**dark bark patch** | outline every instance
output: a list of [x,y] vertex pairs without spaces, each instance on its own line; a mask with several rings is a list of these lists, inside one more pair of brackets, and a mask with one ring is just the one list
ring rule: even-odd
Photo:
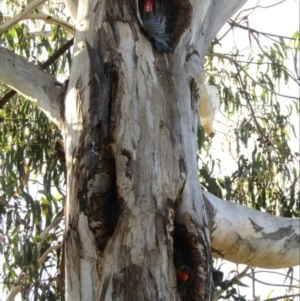
[[299,235],[295,233],[289,238],[289,239],[285,241],[284,246],[287,250],[294,249],[299,249],[300,241],[300,235]]
[[191,109],[193,110],[197,110],[198,112],[198,104],[200,97],[199,88],[194,78],[193,77],[190,84],[191,96]]
[[[77,158],[81,170],[76,171],[78,182],[78,192],[77,196],[80,204],[80,211],[84,212],[89,218],[89,226],[94,233],[96,243],[100,251],[104,250],[108,240],[112,235],[118,221],[119,215],[119,206],[117,197],[116,178],[116,170],[114,156],[111,147],[112,134],[111,125],[113,123],[111,118],[113,107],[113,99],[117,93],[114,88],[118,87],[118,78],[115,70],[111,68],[111,64],[104,62],[105,52],[105,45],[97,43],[97,48],[92,47],[88,42],[86,42],[90,64],[90,78],[91,92],[89,102],[88,118],[84,118],[84,130],[80,138],[80,151],[83,155]],[[104,31],[100,30],[98,37],[99,41],[105,43]],[[114,84],[111,84],[111,80],[114,80]]]
[[265,228],[263,227],[262,227],[256,224],[253,220],[249,218],[250,221],[252,225],[255,232],[259,232],[263,230]]
[[291,234],[295,232],[295,231],[291,225],[287,227],[284,227],[280,228],[276,231],[271,233],[268,233],[262,232],[262,235],[263,239],[279,240],[286,236],[290,236]]
[[179,168],[180,172],[186,176],[187,172],[187,168],[186,163],[182,157],[180,157],[179,162]]
[[114,21],[114,22],[120,20],[118,21],[126,22],[130,21],[133,19],[132,17],[135,10],[135,1],[121,0],[112,0],[107,2],[107,14],[110,19]]
[[169,25],[172,30],[171,32],[170,30],[170,40],[171,44],[175,47],[179,41],[181,36],[184,32],[186,30],[190,27],[190,25],[192,18],[192,10],[193,10],[192,6],[188,0],[176,0],[174,1],[168,1],[170,9],[168,18],[170,19]]
[[114,66],[113,66],[111,70],[110,77],[110,81],[109,102],[108,110],[109,118],[109,143],[113,143],[114,141],[113,135],[115,131],[116,130],[117,124],[115,117],[115,113],[117,109],[117,98],[119,90],[119,79],[118,68]]
[[[204,254],[204,259],[202,258],[203,254],[199,254],[199,245],[204,247],[206,242],[202,242],[200,237],[188,231],[187,226],[182,224],[175,224],[174,239],[174,265],[177,270],[180,266],[185,265],[189,266],[190,270],[189,273],[189,277],[186,283],[182,284],[178,283],[180,285],[178,289],[181,300],[192,301],[205,300],[209,300],[205,297],[208,297],[209,291],[202,288],[209,286],[209,277],[199,277],[199,267],[203,267],[203,275],[210,267],[210,263],[211,259],[210,254]],[[202,291],[206,291],[206,296],[200,295]]]
[[206,239],[205,229],[198,229],[198,225],[195,229],[195,226],[190,215],[187,213],[180,217],[180,222],[175,222],[174,235],[174,249],[173,256],[174,264],[176,269],[182,265],[188,265],[190,270],[188,279],[185,285],[179,290],[179,294],[182,300],[189,301],[200,301],[209,300],[211,277],[211,269],[212,261],[210,248],[205,247],[209,245],[209,243]]
[[216,228],[215,225],[215,221],[216,211],[214,207],[212,205],[208,200],[205,195],[202,195],[203,197],[205,207],[207,218],[208,223],[208,227],[210,234],[211,237]]
[[[79,207],[81,212],[87,213],[88,199],[86,192],[87,191],[83,188],[86,187],[87,187],[87,183],[86,178],[82,179],[79,179],[78,182],[81,183],[77,185],[80,186],[80,187],[77,194],[77,198],[79,202]],[[78,179],[78,176],[77,177]]]
[[89,219],[91,228],[95,234],[95,238],[97,243],[97,245],[100,251],[103,251],[109,238],[111,237],[112,233],[112,227],[110,219],[110,200],[106,194],[95,194],[89,198],[91,203]]
[[223,257],[224,258],[225,257],[221,250],[215,249],[216,248],[211,248],[211,252],[217,254],[218,254],[219,257]]
[[88,190],[94,192],[89,198],[89,220],[91,228],[95,234],[95,236],[99,250],[103,251],[109,238],[112,236],[119,218],[119,206],[117,198],[115,170],[115,164],[112,157],[107,157],[100,161],[96,171],[97,175],[94,179],[90,178]]
[[65,149],[63,140],[56,140],[55,144],[54,149],[59,161],[60,161],[61,164],[66,164],[66,162]]
[[[90,102],[89,105],[90,121],[93,126],[96,127],[102,137],[101,138],[105,140],[108,138],[109,130],[109,108],[110,74],[111,65],[105,62],[101,56],[101,48],[99,51],[95,48],[93,48],[86,40],[86,43],[90,61],[91,90]],[[100,33],[100,37],[102,36]]]
[[176,269],[180,268],[180,266],[185,265],[189,265],[187,266],[191,267],[191,256],[190,251],[188,247],[187,237],[185,235],[187,231],[186,226],[182,225],[175,224],[174,239],[174,248],[173,246],[174,252],[174,264]]
[[129,177],[127,178],[132,179],[133,169],[132,158],[132,154],[129,150],[123,149],[122,148],[121,154],[127,158],[126,169],[125,173],[126,177]]

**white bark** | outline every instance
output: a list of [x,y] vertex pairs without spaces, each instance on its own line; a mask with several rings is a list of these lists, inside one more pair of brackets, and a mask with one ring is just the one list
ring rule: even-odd
[[54,25],[59,24],[63,30],[64,30],[70,34],[73,35],[75,30],[73,26],[69,23],[58,18],[52,16],[43,12],[39,12],[35,14],[29,14],[23,17],[23,19],[37,20],[41,20],[48,24]]
[[78,4],[78,0],[64,0],[65,4],[67,7],[70,13],[73,20],[75,21],[77,18]]
[[271,269],[275,269],[291,267],[299,265],[300,251],[300,234],[299,219],[295,219],[279,217],[252,209],[232,202],[224,201],[220,199],[208,192],[203,192],[203,194],[211,205],[210,210],[210,220],[213,228],[211,231],[211,244],[213,256],[221,258],[237,263],[245,264],[251,266]]
[[[135,6],[123,1],[86,1],[79,1],[76,28],[74,57],[66,102],[66,140],[68,179],[66,237],[67,300],[89,299],[94,300],[180,300],[180,296],[188,300],[208,300],[210,278],[209,273],[211,264],[208,229],[206,225],[205,210],[197,174],[196,144],[198,98],[192,95],[191,82],[203,82],[203,60],[205,52],[217,30],[244,1],[181,1],[173,2],[174,7],[180,9],[178,22],[184,20],[185,24],[176,28],[180,40],[172,54],[158,54],[142,32],[138,21],[139,13],[134,11]],[[176,288],[175,268],[186,263],[191,267],[191,276],[185,292],[179,292]],[[107,226],[108,207],[115,202],[119,204],[120,215],[113,233],[109,234]],[[201,42],[201,32],[209,38]],[[88,50],[86,41],[94,47]]]
[[38,67],[29,62],[22,57],[19,56],[0,46],[0,81],[1,81],[15,90],[25,97],[34,102],[36,102],[39,107],[46,115],[46,116],[60,128],[62,127],[62,116],[64,107],[63,100],[65,90],[62,84],[57,82],[47,73]]
[[21,294],[22,287],[21,283],[22,279],[24,276],[23,271],[21,271],[18,276],[18,277],[15,282],[15,286],[12,288],[7,297],[5,301],[14,301],[16,297],[20,292]]

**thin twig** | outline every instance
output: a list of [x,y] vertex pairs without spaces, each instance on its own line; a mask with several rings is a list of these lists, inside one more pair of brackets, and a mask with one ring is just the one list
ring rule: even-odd
[[292,295],[287,295],[271,298],[263,300],[266,301],[273,301],[277,300],[284,299],[288,298],[289,300],[289,298],[298,297],[300,296],[300,294],[290,294]]
[[295,278],[282,273],[277,272],[273,271],[265,270],[267,271],[261,270],[263,271],[256,271],[256,274],[261,273],[268,273],[268,274],[270,273],[278,275],[285,276],[287,278],[289,278],[295,281],[295,282],[299,282],[299,280]]
[[255,281],[265,285],[271,286],[282,287],[292,288],[299,289],[299,286],[294,286],[281,284],[277,284],[265,282],[258,279],[254,277],[249,274],[246,274],[245,276],[255,280]]
[[[243,277],[247,275],[247,273],[246,275],[247,271],[251,268],[248,266],[246,266],[246,267],[242,272],[237,274],[232,280],[234,279],[238,279],[239,280],[243,278]],[[217,301],[219,298],[226,290],[220,289],[222,290],[217,291],[213,296],[212,301]]]
[[294,99],[300,99],[299,97],[291,96],[282,94],[274,91],[268,88],[264,85],[256,81],[247,71],[243,69],[243,66],[239,64],[236,60],[232,59],[232,58],[222,54],[222,53],[213,52],[213,53],[206,54],[208,55],[206,56],[213,57],[217,57],[226,59],[231,62],[233,63],[240,68],[240,70],[244,72],[248,78],[252,80],[255,84],[272,93],[275,95],[287,98]]
[[237,20],[240,15],[245,12],[249,10],[251,10],[251,12],[246,16],[249,16],[255,9],[260,8],[268,8],[276,6],[286,1],[287,0],[282,0],[282,1],[275,3],[269,6],[265,6],[257,5],[262,1],[258,1],[256,5],[253,7],[246,9],[243,10],[239,12],[239,13],[236,17],[235,19]]
[[289,39],[292,40],[296,40],[296,38],[293,38],[285,36],[273,34],[259,31],[252,28],[241,25],[238,23],[232,20],[228,21],[228,22],[233,28],[234,26],[236,27],[247,30],[248,31],[263,35],[267,37],[270,36],[281,38]]

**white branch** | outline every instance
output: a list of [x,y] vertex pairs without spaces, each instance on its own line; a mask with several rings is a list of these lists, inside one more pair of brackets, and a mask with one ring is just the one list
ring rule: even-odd
[[78,2],[78,0],[64,0],[65,4],[67,7],[70,13],[73,20],[76,20],[77,18]]
[[49,247],[44,253],[38,260],[38,264],[40,264],[41,265],[46,259],[49,253],[53,251],[53,250],[60,249],[62,248],[63,244],[61,244],[63,243],[59,244]]
[[15,282],[17,285],[14,286],[10,292],[6,299],[6,301],[14,301],[16,296],[21,292],[21,284],[20,284],[23,277],[24,276],[23,271],[21,271],[16,281]]
[[221,258],[237,263],[242,263],[251,266],[272,269],[284,268],[299,265],[300,245],[300,236],[299,219],[286,218],[274,216],[270,214],[254,210],[242,205],[222,200],[208,192],[203,191],[203,196],[206,201],[209,214],[209,219],[212,224],[211,241],[213,256]]
[[64,89],[62,85],[54,80],[50,75],[35,65],[29,62],[23,58],[0,46],[0,81],[1,81],[15,90],[30,100],[37,103],[38,107],[45,113],[47,117],[59,127],[62,128],[63,105]]
[[40,252],[43,242],[45,241],[48,236],[49,232],[59,224],[62,219],[64,215],[64,209],[61,209],[56,215],[50,224],[42,233],[40,237],[41,240],[40,241],[38,245],[38,257],[40,256]]
[[6,31],[11,27],[18,23],[21,20],[25,18],[25,16],[26,16],[31,13],[32,10],[40,5],[46,1],[47,0],[35,0],[32,2],[23,9],[20,13],[16,15],[8,21],[1,25],[0,28],[0,33],[2,33]]
[[197,17],[193,18],[194,24],[191,26],[198,31],[199,24],[201,27],[201,37],[198,33],[193,40],[195,46],[197,50],[203,58],[212,40],[227,21],[235,12],[245,4],[247,0],[218,0],[202,1],[194,0],[194,8],[197,13]]
[[60,19],[47,14],[43,12],[39,12],[35,14],[30,14],[24,17],[23,19],[40,20],[44,21],[45,23],[53,25],[58,24],[60,25],[62,29],[69,33],[69,34],[74,35],[74,30],[75,30],[73,26],[67,22]]
[[6,300],[7,301],[14,301],[16,296],[21,292],[21,285],[18,285],[14,287],[13,288],[10,292]]

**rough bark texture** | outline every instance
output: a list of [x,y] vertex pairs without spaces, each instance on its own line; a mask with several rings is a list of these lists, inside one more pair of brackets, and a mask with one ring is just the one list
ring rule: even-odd
[[[244,1],[157,1],[157,9],[163,9],[169,21],[168,29],[171,33],[170,41],[176,49],[173,54],[158,54],[144,35],[139,20],[142,2],[116,0],[107,2],[103,0],[97,4],[97,1],[79,1],[74,57],[66,103],[66,137],[68,180],[68,193],[66,226],[67,282],[67,300],[209,300],[211,262],[209,235],[197,172],[196,151],[196,134],[198,123],[197,113],[199,93],[192,82],[196,82],[199,86],[204,80],[202,61],[211,39],[231,14]],[[178,290],[175,270],[183,264],[190,266],[189,281]]]

